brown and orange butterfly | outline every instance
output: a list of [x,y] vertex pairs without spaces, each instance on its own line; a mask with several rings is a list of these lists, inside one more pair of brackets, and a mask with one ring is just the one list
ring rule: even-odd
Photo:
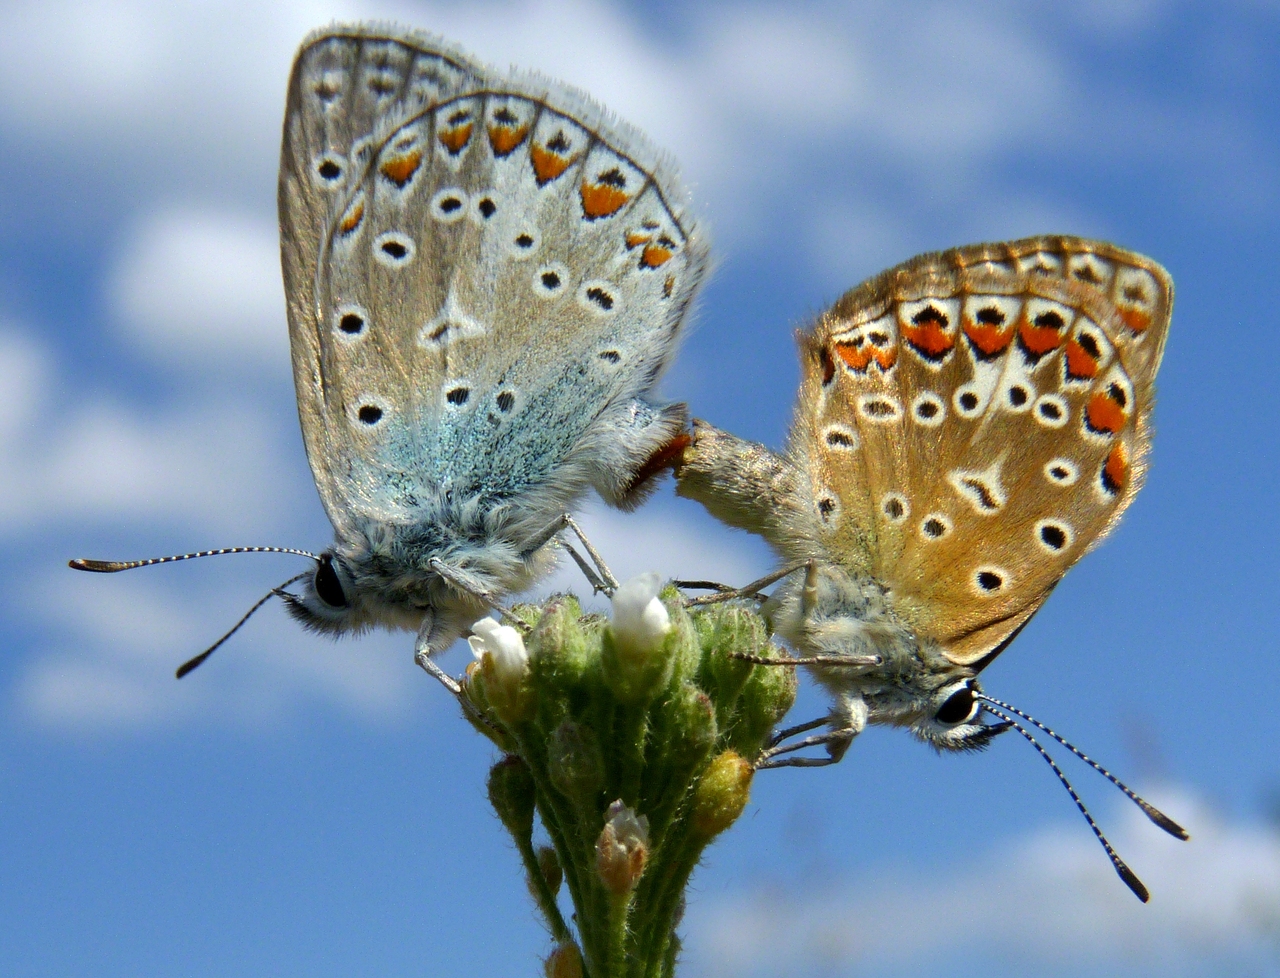
[[[678,493],[698,500],[723,522],[761,534],[787,562],[782,584],[766,606],[776,627],[837,698],[825,733],[776,745],[764,765],[832,763],[868,723],[902,726],[940,749],[977,750],[1011,725],[1035,742],[1014,716],[1037,722],[983,693],[975,677],[1012,641],[1072,565],[1111,531],[1141,486],[1149,444],[1154,385],[1168,330],[1174,289],[1168,273],[1152,260],[1108,244],[1068,237],[1045,237],[921,255],[850,290],[800,338],[803,377],[789,443],[779,454],[699,422],[678,472]],[[1145,899],[1145,890],[1103,840],[1123,878]],[[794,756],[797,748],[823,744],[827,757]],[[1181,829],[1142,802],[1161,827],[1185,837]],[[1002,722],[983,722],[988,711]]]

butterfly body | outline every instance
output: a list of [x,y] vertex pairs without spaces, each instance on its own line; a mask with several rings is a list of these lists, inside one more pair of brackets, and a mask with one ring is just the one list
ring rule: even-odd
[[[677,474],[679,493],[699,500],[725,522],[760,533],[787,559],[809,568],[786,579],[768,606],[779,632],[802,656],[822,658],[813,671],[837,696],[835,722],[854,734],[868,722],[905,726],[939,748],[967,749],[984,745],[995,728],[981,723],[976,675],[1014,638],[1074,562],[1112,530],[1139,488],[1150,443],[1150,411],[1173,298],[1168,274],[1151,260],[1100,242],[1058,237],[970,247],[917,257],[848,292],[800,338],[803,378],[789,445],[781,454],[699,423]],[[830,664],[843,655],[858,664]]]
[[289,609],[308,626],[337,633],[377,625],[418,630],[434,650],[449,644],[499,596],[526,588],[551,567],[547,530],[592,487],[612,504],[629,508],[642,497],[657,460],[679,443],[686,423],[682,406],[653,403],[651,391],[674,351],[679,327],[705,268],[706,250],[668,165],[635,133],[578,93],[534,75],[487,72],[436,38],[358,27],[329,30],[305,42],[295,63],[286,111],[279,191],[282,247],[296,390],[309,461],[336,540]]

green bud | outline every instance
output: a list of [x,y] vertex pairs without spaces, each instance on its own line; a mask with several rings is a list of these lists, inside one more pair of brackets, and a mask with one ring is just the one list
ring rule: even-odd
[[686,764],[691,772],[696,769],[702,760],[715,744],[718,732],[714,706],[710,698],[692,683],[682,683],[671,695],[665,706],[665,725],[666,744],[656,746],[678,763]]
[[552,783],[567,797],[577,804],[587,806],[594,812],[599,812],[597,797],[604,786],[604,759],[595,731],[572,720],[564,720],[552,731],[547,744],[547,770]]
[[[738,713],[739,719],[732,739],[732,745],[752,757],[756,755],[772,730],[791,708],[795,700],[798,687],[797,669],[793,667],[759,665],[754,667],[742,689]],[[785,653],[770,643],[753,653],[764,657],[785,658]]]
[[532,836],[535,799],[535,787],[533,778],[525,762],[515,755],[508,755],[492,767],[488,781],[489,798],[501,821],[518,843],[529,844]]
[[731,826],[742,813],[749,799],[749,793],[754,771],[753,766],[733,750],[726,750],[713,759],[695,788],[691,824],[693,832],[703,840],[709,840]]
[[558,596],[549,602],[535,629],[529,634],[528,645],[540,683],[547,682],[559,686],[567,686],[577,681],[590,665],[592,658],[587,635],[580,622],[581,606],[573,596]]
[[552,896],[557,895],[562,884],[563,874],[555,849],[549,846],[540,846],[537,851],[537,859],[540,872],[545,883]]

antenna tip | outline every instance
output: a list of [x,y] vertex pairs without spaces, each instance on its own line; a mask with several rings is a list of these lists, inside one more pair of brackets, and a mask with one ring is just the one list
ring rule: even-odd
[[117,561],[105,561],[77,558],[69,561],[68,566],[73,569],[92,572],[109,573],[126,569],[127,564]]
[[180,679],[201,665],[217,647],[216,645],[184,663],[178,667],[175,673],[175,678]]
[[1149,892],[1145,886],[1127,865],[1115,857],[1114,861],[1117,872],[1123,881],[1140,901],[1145,904],[1149,902]]
[[1187,831],[1167,816],[1146,802],[1140,802],[1142,809],[1151,821],[1169,834],[1183,841],[1188,841],[1190,837]]

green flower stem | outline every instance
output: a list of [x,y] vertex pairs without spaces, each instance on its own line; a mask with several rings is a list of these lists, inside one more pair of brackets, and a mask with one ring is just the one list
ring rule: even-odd
[[[718,604],[688,613],[673,588],[653,599],[653,579],[625,584],[631,594],[614,599],[623,632],[598,616],[583,616],[576,600],[568,596],[516,609],[531,625],[524,637],[525,654],[508,634],[505,664],[500,671],[487,652],[468,672],[463,691],[483,721],[474,725],[506,753],[490,775],[490,799],[515,840],[535,899],[556,943],[547,968],[577,967],[576,941],[586,978],[673,978],[681,943],[675,931],[688,881],[707,845],[740,815],[747,801],[754,759],[795,698],[795,670],[759,666],[733,658],[734,653],[779,657],[759,616],[750,607]],[[533,842],[534,812],[555,849],[556,859],[545,872]],[[570,926],[545,875],[557,865],[575,913]]]
[[556,899],[546,880],[539,863],[537,854],[531,843],[523,843],[517,840],[517,846],[536,900],[541,911],[548,924],[554,939],[559,943],[572,941],[573,936],[560,911]]

